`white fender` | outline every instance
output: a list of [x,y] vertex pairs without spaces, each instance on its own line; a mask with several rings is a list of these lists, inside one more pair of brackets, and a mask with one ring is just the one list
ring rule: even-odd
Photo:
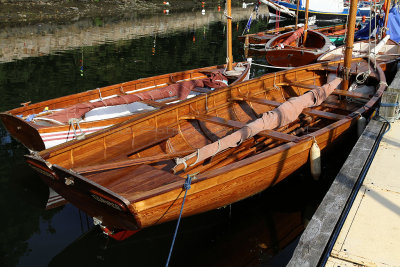
[[313,177],[313,179],[317,181],[319,178],[321,174],[321,157],[320,159],[321,154],[320,149],[315,139],[314,140],[310,150],[310,163],[311,173]]

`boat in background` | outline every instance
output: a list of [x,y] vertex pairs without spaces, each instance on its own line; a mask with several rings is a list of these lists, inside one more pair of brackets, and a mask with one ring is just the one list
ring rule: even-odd
[[273,66],[282,67],[296,67],[310,64],[316,61],[319,56],[331,49],[332,44],[328,37],[316,31],[310,30],[307,31],[307,37],[304,43],[304,28],[299,28],[298,30],[279,35],[268,41],[265,47],[265,56],[268,63]]
[[[349,13],[349,8],[345,6],[344,1],[342,0],[332,0],[326,1],[314,0],[310,0],[310,8],[309,12],[310,16],[315,16],[319,20],[331,20],[336,19],[345,21]],[[357,13],[357,17],[361,17],[364,16],[369,17],[370,13],[370,6],[365,4],[358,6]],[[293,1],[273,1],[277,4],[285,7],[292,11],[296,11],[298,5]],[[299,11],[299,14],[305,14],[305,0],[297,0],[300,1]]]
[[305,22],[306,22],[304,26],[299,28],[294,31],[277,35],[267,42],[265,46],[265,56],[268,63],[272,66],[286,68],[296,67],[314,63],[320,55],[330,50],[333,45],[330,41],[328,37],[319,32],[308,29],[308,21],[309,0],[306,3]]

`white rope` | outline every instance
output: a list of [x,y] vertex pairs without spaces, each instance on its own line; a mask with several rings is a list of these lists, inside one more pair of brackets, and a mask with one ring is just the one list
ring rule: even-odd
[[[70,118],[68,122],[72,127],[74,133],[74,137],[78,138],[79,140],[79,137],[83,137],[85,134],[82,130],[79,123],[79,120],[75,118]],[[76,132],[76,130],[78,128],[80,132],[79,136]],[[75,123],[77,126],[77,127],[76,129],[75,127]]]
[[364,72],[358,73],[356,77],[356,83],[359,84],[364,84],[367,79],[369,76],[371,72],[368,68],[368,71]]
[[183,164],[184,165],[184,169],[182,170],[186,170],[187,166],[186,159],[184,158],[175,158],[176,165],[177,165]]

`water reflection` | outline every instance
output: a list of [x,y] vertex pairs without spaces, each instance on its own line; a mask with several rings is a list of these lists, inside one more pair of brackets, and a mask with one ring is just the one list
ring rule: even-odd
[[[66,25],[42,24],[17,28],[13,27],[7,27],[3,28],[0,34],[0,62],[9,62],[13,60],[29,57],[36,57],[51,54],[62,51],[84,47],[116,42],[122,40],[135,39],[148,36],[161,35],[167,33],[194,31],[217,22],[223,22],[226,20],[223,12],[216,9],[208,10],[204,13],[199,9],[191,12],[175,13],[171,13],[167,16],[159,15],[134,15],[121,21],[116,21],[111,18],[101,18],[80,20],[72,24]],[[253,9],[233,8],[233,21],[240,21],[248,18]],[[268,9],[265,5],[259,12],[264,16],[268,14]]]

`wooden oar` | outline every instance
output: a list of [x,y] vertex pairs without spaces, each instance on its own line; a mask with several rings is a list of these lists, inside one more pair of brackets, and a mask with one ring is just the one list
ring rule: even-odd
[[85,174],[100,171],[116,169],[120,168],[133,166],[143,164],[148,164],[164,160],[167,160],[188,155],[196,151],[197,150],[192,150],[180,151],[178,152],[153,156],[132,159],[126,160],[110,163],[101,164],[89,166],[78,168],[72,169],[80,174]]

